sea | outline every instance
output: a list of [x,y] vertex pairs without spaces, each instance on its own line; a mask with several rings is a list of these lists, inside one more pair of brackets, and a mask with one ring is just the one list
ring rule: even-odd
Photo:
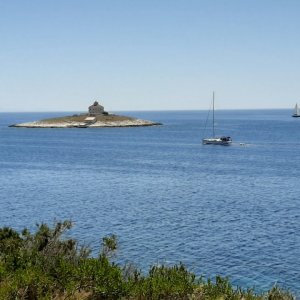
[[300,296],[300,118],[291,118],[292,111],[287,109],[272,110],[220,110],[215,113],[215,133],[233,137],[232,146],[202,145],[201,139],[212,135],[212,126],[206,111],[138,111],[114,113],[160,122],[164,125],[151,127],[40,129],[7,127],[12,124],[72,114],[74,112],[46,113],[0,113],[0,227],[9,226],[20,231],[25,227],[34,232],[37,224],[46,223],[52,226],[56,221],[71,220],[75,225],[68,234],[93,250],[92,255],[98,255],[103,237],[113,234],[117,236],[119,245],[115,260],[121,265],[131,263],[146,273],[152,265],[172,265],[182,263],[198,276],[214,279],[216,275],[227,276],[235,287],[253,288],[258,292],[266,291],[276,284]]

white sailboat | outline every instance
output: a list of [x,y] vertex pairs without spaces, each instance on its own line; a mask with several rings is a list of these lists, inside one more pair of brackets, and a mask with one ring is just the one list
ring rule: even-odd
[[202,140],[202,144],[207,145],[211,144],[212,145],[222,145],[226,146],[231,144],[232,142],[232,141],[231,137],[227,136],[223,136],[217,137],[215,135],[214,118],[215,120],[214,113],[214,91],[213,94],[213,118],[212,123],[212,137],[207,138],[203,138]]
[[294,115],[293,113],[292,117],[300,117],[300,107],[299,109],[297,102],[294,108]]

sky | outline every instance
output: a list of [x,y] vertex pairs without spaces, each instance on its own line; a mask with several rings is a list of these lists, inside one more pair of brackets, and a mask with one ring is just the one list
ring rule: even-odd
[[209,109],[214,90],[217,109],[292,108],[300,98],[300,0],[70,0],[0,0],[0,112],[55,111],[86,111],[88,106],[97,99],[107,111],[162,110],[190,110]]

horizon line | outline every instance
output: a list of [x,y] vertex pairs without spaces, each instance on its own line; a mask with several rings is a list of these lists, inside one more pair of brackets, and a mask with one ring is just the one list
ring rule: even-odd
[[[148,109],[142,110],[144,109],[130,110],[125,110],[119,109],[121,110],[115,109],[117,110],[112,110],[108,111],[108,113],[121,112],[160,112],[158,111],[166,112],[170,112],[175,111],[173,112],[184,111],[208,111],[208,109]],[[73,110],[29,110],[19,111],[13,110],[9,110],[7,111],[1,111],[0,114],[3,113],[66,113],[64,112],[71,113],[89,113],[85,111]],[[293,108],[290,108],[282,107],[280,108],[221,108],[216,110],[221,111],[232,111],[251,110],[293,110]]]

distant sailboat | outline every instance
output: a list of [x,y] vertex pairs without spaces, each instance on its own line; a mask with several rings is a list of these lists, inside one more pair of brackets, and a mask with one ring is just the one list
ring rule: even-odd
[[213,108],[212,133],[212,137],[208,138],[203,138],[202,140],[202,144],[207,145],[209,144],[214,145],[222,145],[226,146],[231,144],[232,142],[232,141],[231,137],[227,136],[225,136],[215,137],[214,118],[215,120],[214,113],[214,91],[213,93]]
[[294,115],[293,113],[292,117],[300,117],[300,107],[299,109],[297,102],[294,109]]

